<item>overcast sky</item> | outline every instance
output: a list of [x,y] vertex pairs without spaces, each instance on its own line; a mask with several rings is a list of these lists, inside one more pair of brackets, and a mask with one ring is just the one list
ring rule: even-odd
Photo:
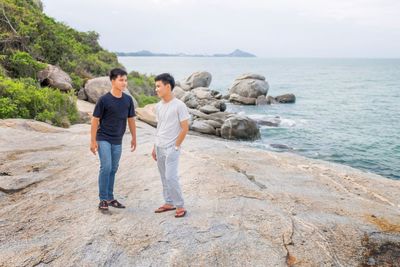
[[74,0],[43,0],[45,13],[81,31],[93,30],[99,33],[101,45],[111,51],[128,52],[142,50],[157,52],[178,53],[176,52],[207,54],[230,52],[237,48],[253,53],[262,57],[400,57],[400,0],[394,0],[244,0]]

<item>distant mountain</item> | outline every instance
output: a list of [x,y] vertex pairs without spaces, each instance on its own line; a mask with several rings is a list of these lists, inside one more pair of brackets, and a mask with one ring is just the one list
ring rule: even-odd
[[212,56],[217,57],[256,57],[255,55],[238,49],[237,49],[232,52],[233,53],[227,54],[215,54]]
[[121,56],[146,57],[256,57],[255,55],[238,49],[237,49],[232,52],[233,53],[225,54],[201,55],[202,54],[188,54],[180,53],[176,54],[158,53],[154,53],[147,50],[143,50],[136,52],[116,52],[117,56]]

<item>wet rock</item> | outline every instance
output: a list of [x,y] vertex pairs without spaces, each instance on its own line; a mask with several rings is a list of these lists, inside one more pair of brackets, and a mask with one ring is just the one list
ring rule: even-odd
[[227,120],[225,120],[221,128],[221,135],[223,138],[237,140],[255,140],[260,138],[260,132],[255,122],[247,117],[238,115],[230,115]]
[[285,94],[283,95],[282,95],[275,97],[275,100],[279,103],[295,103],[296,99],[295,95],[293,94]]

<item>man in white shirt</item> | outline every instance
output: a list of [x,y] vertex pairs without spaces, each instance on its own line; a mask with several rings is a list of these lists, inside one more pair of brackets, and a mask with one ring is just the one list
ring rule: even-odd
[[152,155],[153,159],[157,161],[163,187],[163,195],[165,203],[154,212],[159,213],[176,209],[175,218],[184,217],[186,213],[178,176],[178,165],[181,145],[189,129],[189,120],[190,116],[186,105],[180,100],[174,97],[172,91],[175,85],[174,79],[169,73],[164,73],[155,77],[157,95],[162,99],[156,106],[156,111],[157,127],[155,144],[153,148]]

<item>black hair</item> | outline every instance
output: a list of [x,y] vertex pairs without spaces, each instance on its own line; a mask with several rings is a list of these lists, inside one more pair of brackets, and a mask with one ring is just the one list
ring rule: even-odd
[[155,77],[155,81],[162,81],[164,85],[169,84],[170,84],[171,88],[171,90],[173,90],[175,86],[175,81],[173,77],[168,73],[163,73],[161,74],[160,74]]
[[111,70],[109,76],[110,80],[114,80],[119,76],[127,76],[127,72],[124,70],[119,68],[115,68]]

